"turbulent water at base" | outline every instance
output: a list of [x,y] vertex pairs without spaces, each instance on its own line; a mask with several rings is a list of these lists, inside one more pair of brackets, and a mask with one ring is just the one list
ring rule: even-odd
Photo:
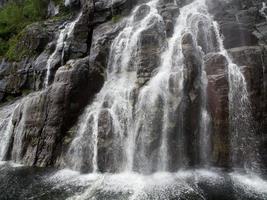
[[51,71],[56,64],[61,62],[62,66],[63,65],[65,48],[66,48],[66,40],[71,37],[73,33],[73,29],[74,29],[76,24],[79,20],[82,15],[82,13],[81,12],[75,20],[64,25],[60,31],[58,38],[56,42],[56,46],[54,51],[49,57],[47,61],[46,68],[47,69],[46,76],[44,82],[44,87],[46,88],[48,87],[51,76]]
[[169,200],[173,199],[190,200],[263,200],[267,199],[267,182],[256,176],[248,175],[237,173],[226,173],[216,169],[205,170],[205,169],[181,171],[174,173],[157,173],[147,176],[139,174],[130,173],[110,174],[80,174],[76,171],[67,170],[67,169],[56,171],[51,169],[37,168],[29,168],[8,163],[0,163],[0,180],[6,180],[0,182],[0,199],[7,199],[11,200],[24,199],[32,199],[45,200],[49,199],[64,200],[158,200]]

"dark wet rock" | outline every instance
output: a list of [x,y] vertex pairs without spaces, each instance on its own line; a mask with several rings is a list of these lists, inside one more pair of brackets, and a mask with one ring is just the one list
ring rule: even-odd
[[[161,0],[158,5],[159,12],[163,18],[163,19],[165,23],[166,29],[166,33],[168,37],[172,36],[174,30],[174,26],[176,22],[176,18],[178,17],[179,13],[179,7],[175,4],[173,0]],[[181,4],[180,6],[182,6]]]
[[[64,52],[59,54],[53,62],[51,79],[49,88],[32,94],[24,99],[22,104],[18,107],[13,118],[14,129],[12,146],[9,155],[16,161],[29,165],[45,166],[52,165],[59,165],[61,159],[74,135],[72,128],[85,107],[102,86],[107,68],[111,45],[114,39],[125,26],[125,19],[137,3],[142,3],[146,1],[118,0],[111,1],[103,0],[70,0],[69,6],[74,15],[69,20],[51,20],[41,23],[32,24],[25,29],[14,51],[18,58],[17,62],[6,61],[1,63],[0,74],[0,102],[10,101],[15,97],[27,96],[31,91],[37,91],[42,88],[46,70],[47,60],[55,49],[59,31],[82,11],[82,14],[74,28],[73,34],[65,42]],[[198,44],[194,44],[191,34],[184,34],[182,48],[185,66],[184,75],[184,89],[182,97],[176,98],[181,102],[179,107],[175,107],[170,118],[172,126],[168,131],[168,140],[170,148],[170,171],[176,171],[180,166],[180,161],[175,157],[182,143],[189,159],[189,165],[193,166],[199,164],[198,140],[199,118],[201,98],[201,88],[200,75],[202,64],[202,53],[206,54],[204,64],[208,79],[208,109],[211,113],[213,130],[212,143],[212,161],[216,166],[229,167],[229,147],[228,90],[227,60],[221,55],[209,53],[218,50],[218,45],[215,41],[212,48],[205,46],[205,24],[199,23]],[[219,24],[225,38],[224,43],[236,63],[240,66],[246,77],[254,115],[257,122],[257,137],[261,140],[260,147],[260,152],[267,168],[266,134],[267,130],[267,97],[266,58],[267,24],[265,19],[259,12],[263,1],[251,0],[232,0],[228,1],[220,0],[215,1],[209,0],[208,3],[211,13]],[[166,39],[172,35],[176,18],[179,14],[179,9],[193,0],[159,0],[158,9],[163,21],[159,22],[155,19],[151,20],[149,28],[141,33],[138,63],[131,63],[131,67],[137,65],[138,88],[133,92],[133,96],[137,96],[138,90],[150,80],[160,64],[160,54],[166,46]],[[143,135],[139,135],[137,139],[137,153],[146,155],[134,158],[145,162],[135,162],[135,168],[142,169],[144,173],[150,173],[156,170],[158,151],[160,144],[159,132],[161,128],[163,101],[159,96],[155,103],[156,110],[149,111],[150,119],[155,125]],[[117,136],[113,131],[112,117],[107,111],[103,111],[100,116],[99,123],[99,136],[98,163],[100,171],[113,172],[118,171],[116,163],[121,163],[121,147],[112,139]],[[149,7],[144,5],[138,10],[134,20],[138,21],[144,18],[149,11]],[[91,162],[92,150],[87,148],[83,156]],[[169,83],[171,90],[175,90],[176,85],[172,85],[178,77],[173,76]],[[142,136],[146,142],[144,150],[140,147]],[[185,134],[183,142],[178,141],[178,134]],[[91,171],[88,167],[82,166],[82,171]],[[180,113],[186,113],[184,120],[179,117]],[[145,166],[155,166],[151,169],[144,168]],[[197,45],[201,46],[203,52],[201,53]],[[84,165],[91,165],[88,160]],[[86,142],[90,142],[91,138],[87,138]],[[143,132],[143,127],[137,127]],[[215,37],[213,32],[212,41]]]
[[82,5],[87,3],[85,2],[87,1],[79,0],[65,0],[64,2],[65,6],[70,7],[72,9],[76,9],[76,8],[81,6],[82,3]]
[[98,161],[99,171],[102,172],[108,172],[112,173],[121,171],[120,167],[123,157],[123,146],[122,137],[120,141],[120,139],[121,135],[118,135],[118,133],[114,132],[114,122],[111,115],[108,111],[109,110],[102,110],[99,116],[98,127]]
[[136,12],[136,13],[134,17],[134,21],[137,22],[143,19],[145,18],[143,17],[146,17],[149,13],[151,11],[149,6],[144,4],[145,5],[141,5]]
[[89,66],[88,58],[87,58],[67,64],[59,69],[55,77],[55,82],[46,90],[33,94],[26,98],[17,110],[13,120],[14,126],[14,137],[12,145],[12,151],[11,158],[16,161],[29,165],[44,166],[54,165],[61,153],[63,147],[62,143],[67,131],[74,123],[81,112],[88,102],[99,89],[102,85],[104,79],[97,69]]
[[256,24],[255,30],[256,29],[253,33],[258,39],[260,43],[261,44],[266,45],[267,43],[267,22],[263,22]]
[[157,18],[153,18],[150,23],[150,27],[143,31],[142,32],[140,36],[140,49],[138,49],[139,59],[137,64],[135,63],[131,64],[138,66],[137,72],[138,84],[141,86],[145,84],[151,77],[154,70],[159,66],[161,60],[161,54],[166,46],[166,37],[164,27],[165,29],[164,24],[159,22]]
[[82,15],[79,20],[75,25],[75,27],[73,31],[72,37],[67,40],[66,43],[66,48],[64,48],[64,60],[63,62],[68,60],[71,59],[80,58],[86,56],[90,50],[92,39],[93,30],[94,26],[93,27],[94,19],[94,2],[91,0],[90,1],[86,1],[86,3],[83,7],[81,13],[82,11]]
[[259,41],[260,37],[256,35],[252,32],[257,31],[255,24],[264,22],[265,18],[260,14],[260,10],[262,7],[262,1],[253,0],[249,0],[245,1],[240,0],[222,1],[223,0],[215,1],[209,0],[208,3],[211,12],[214,16],[215,20],[220,24],[221,31],[225,38],[224,44],[227,49],[230,48],[242,46],[250,46],[257,45]]
[[19,37],[19,41],[16,45],[13,54],[16,55],[15,59],[19,61],[2,60],[0,66],[1,66],[0,73],[0,101],[2,102],[7,101],[15,97],[19,96],[23,96],[27,95],[30,91],[35,91],[41,88],[45,73],[43,72],[46,67],[48,56],[46,50],[54,47],[52,46],[47,47],[48,43],[52,41],[54,38],[55,29],[59,27],[62,21],[49,21],[42,23],[36,23],[29,26],[21,33]]
[[258,39],[252,34],[253,32],[253,28],[252,30],[247,27],[247,23],[243,24],[242,24],[235,22],[223,22],[220,26],[223,34],[225,38],[227,38],[224,42],[224,44],[227,49],[239,46],[245,46],[256,45],[258,41]]
[[251,102],[251,108],[253,113],[254,121],[256,132],[256,141],[260,141],[259,143],[260,149],[259,151],[262,157],[263,157],[264,165],[267,166],[266,157],[267,157],[266,146],[267,139],[266,141],[267,125],[267,81],[267,73],[266,69],[267,63],[267,53],[266,46],[252,46],[250,47],[246,47],[234,48],[229,51],[233,58],[234,62],[240,66],[242,71],[245,76],[247,83],[247,88],[250,96]]
[[229,134],[229,108],[228,110],[229,105],[228,94],[229,90],[228,81],[227,65],[228,65],[227,61],[223,55],[217,54],[208,54],[205,58],[205,70],[207,74],[208,82],[207,95],[208,93],[208,108],[210,112],[212,118],[212,122],[213,130],[214,134],[212,138],[213,153],[212,158],[213,156],[213,162],[217,165],[221,167],[227,167],[229,162],[230,143]]
[[116,0],[112,1],[100,0],[96,0],[95,2],[95,6],[94,23],[99,24],[106,22],[109,20],[115,21],[119,18],[121,18],[124,16],[128,15],[130,11],[137,2],[137,0]]
[[7,0],[0,0],[0,8],[4,6],[6,4]]
[[[184,121],[185,125],[186,140],[188,143],[187,147],[190,147],[187,149],[189,160],[189,165],[194,165],[199,162],[198,147],[198,140],[199,142],[198,134],[198,130],[200,115],[196,115],[196,113],[200,113],[201,99],[200,100],[201,90],[201,70],[202,64],[201,60],[202,56],[198,50],[194,42],[191,34],[184,34],[182,41],[182,50],[184,57],[184,89],[183,93],[187,103],[183,106],[186,106],[188,111]],[[175,154],[175,150],[173,153]]]
[[94,66],[100,70],[104,73],[105,69],[107,68],[110,50],[110,46],[112,42],[119,32],[123,28],[125,24],[121,23],[117,24],[115,24],[112,22],[107,22],[100,25],[94,29],[92,38],[92,42],[90,52],[90,66]]

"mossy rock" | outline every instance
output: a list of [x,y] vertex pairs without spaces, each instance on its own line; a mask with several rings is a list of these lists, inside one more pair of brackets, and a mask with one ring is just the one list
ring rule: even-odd
[[40,24],[35,24],[28,26],[17,35],[13,37],[9,40],[9,48],[6,54],[6,56],[9,60],[14,61],[19,61],[27,57],[31,57],[37,54],[42,52],[44,49],[49,40],[49,34],[45,28]]
[[[44,40],[48,39],[43,36],[47,33],[39,27],[39,31],[31,32],[35,29],[32,30],[28,27],[36,26],[36,22],[39,22],[40,25],[44,24],[43,21],[47,20],[47,11],[48,1],[42,0],[22,0],[21,2],[13,1],[8,2],[4,7],[0,9],[0,58],[6,58],[11,61],[19,61],[26,57],[31,57],[40,52],[43,46]],[[56,17],[56,20],[61,19],[67,19],[70,14],[70,10],[64,6],[64,1],[60,0],[53,0],[60,8],[59,13]]]
[[113,15],[112,18],[112,22],[115,23],[116,23],[121,20],[122,16],[120,15]]

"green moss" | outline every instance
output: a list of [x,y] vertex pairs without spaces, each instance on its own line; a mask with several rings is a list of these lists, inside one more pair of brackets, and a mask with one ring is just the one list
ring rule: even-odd
[[[23,31],[27,25],[45,20],[46,20],[48,1],[46,0],[10,0],[4,7],[0,9],[0,58],[5,57],[9,59],[9,60],[13,60],[17,61],[26,56],[32,55],[34,53],[31,49],[26,47],[22,48],[23,44],[18,46],[18,44],[23,35]],[[60,6],[60,12],[57,18],[62,19],[68,16],[70,12],[70,10],[64,7],[64,0],[55,0],[56,4]],[[20,46],[20,48],[17,47]]]
[[0,38],[0,55],[4,55],[8,50],[9,46],[7,42],[4,40]]
[[14,100],[15,98],[15,97],[11,95],[7,95],[9,96],[6,96],[6,100],[9,102]]
[[121,16],[119,15],[116,15],[112,16],[112,21],[113,23],[117,23],[121,18]]
[[31,94],[31,90],[29,89],[23,89],[22,91],[22,95],[25,96],[29,94],[30,92]]
[[[21,32],[27,25],[40,20],[44,19],[46,14],[47,2],[44,0],[25,0],[21,1],[11,1],[2,8],[0,10],[0,57],[16,58],[18,55],[13,55],[13,51],[14,47],[18,40],[19,36],[18,36]],[[24,52],[21,53],[24,54]]]
[[25,36],[25,32],[23,31],[20,32],[20,33],[16,35],[9,39],[8,44],[8,48],[9,46],[7,53],[6,51],[5,57],[12,61],[18,61],[25,57],[34,55],[35,52],[32,49],[25,45],[19,43],[21,42],[23,37]]

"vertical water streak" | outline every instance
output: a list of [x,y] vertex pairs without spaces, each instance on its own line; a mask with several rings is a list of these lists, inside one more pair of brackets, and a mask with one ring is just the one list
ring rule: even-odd
[[[155,7],[158,0],[154,0],[149,3],[143,4],[135,8],[132,14],[128,19],[125,27],[114,40],[110,48],[109,59],[107,67],[107,79],[103,87],[96,97],[92,104],[88,106],[80,121],[77,136],[72,143],[69,149],[70,158],[70,162],[73,168],[80,169],[85,167],[96,173],[99,168],[98,163],[100,159],[98,153],[100,147],[99,142],[100,139],[108,137],[110,141],[106,141],[112,145],[112,151],[107,153],[110,155],[109,160],[113,160],[112,164],[117,166],[117,170],[122,167],[122,148],[124,151],[124,141],[125,141],[132,123],[133,98],[132,94],[137,82],[137,68],[138,54],[140,42],[139,41],[141,33],[148,28],[152,20],[160,18]],[[105,120],[111,121],[109,125]],[[126,154],[132,154],[127,151]],[[105,125],[102,124],[104,119]],[[99,132],[104,129],[104,132]],[[84,166],[85,162],[87,166]]]
[[[81,12],[74,21],[67,23],[62,30],[61,29],[57,40],[55,49],[53,53],[50,56],[47,61],[46,68],[47,69],[46,76],[44,82],[44,86],[46,89],[49,85],[50,78],[51,74],[51,69],[55,66],[59,59],[59,61],[63,62],[64,52],[65,45],[65,41],[72,36],[73,32],[74,29],[76,24],[79,20],[82,15],[82,12]],[[64,63],[60,63],[62,64]]]
[[[176,26],[173,37],[169,42],[169,46],[171,47],[167,52],[170,56],[163,55],[163,63],[168,66],[168,60],[172,60],[171,70],[175,69],[180,70],[179,76],[175,78],[179,80],[179,84],[175,86],[176,90],[167,95],[168,102],[172,101],[176,101],[176,105],[172,103],[168,103],[165,109],[167,113],[173,112],[174,108],[169,106],[170,105],[181,106],[178,99],[183,97],[184,72],[184,56],[181,51],[182,47],[181,45],[183,36],[187,33],[191,34],[196,46],[195,48],[200,60],[203,60],[202,56],[206,52],[212,51],[214,49],[211,37],[212,26],[211,25],[211,19],[206,11],[205,1],[199,0],[181,8],[179,17],[178,17]],[[200,82],[202,86],[201,89],[201,110],[199,125],[199,133],[200,159],[205,163],[207,162],[211,147],[210,140],[210,117],[207,108],[207,99],[206,95],[207,79],[205,71],[203,67],[203,62],[200,62],[201,68]],[[171,120],[170,115],[167,114],[164,121],[165,123],[163,131],[161,148],[160,151],[160,157],[161,157],[159,169],[164,171],[169,170],[168,164],[168,156],[170,150],[168,151],[167,134],[169,134],[167,130],[170,125]],[[180,160],[179,167],[184,167],[187,165],[186,146],[184,139],[186,133],[183,132],[183,117],[186,113],[180,112],[178,120],[180,123],[177,132],[181,132],[179,138],[179,148],[176,159]],[[199,40],[200,24],[204,24],[204,29],[201,40]],[[170,49],[178,48],[176,51]],[[166,91],[171,90],[169,87]],[[173,53],[168,53],[169,50]]]
[[208,107],[207,100],[207,87],[208,83],[207,76],[205,70],[206,69],[202,69],[202,79],[201,77],[202,85],[202,94],[200,114],[200,131],[199,135],[200,160],[200,164],[206,166],[206,167],[210,165],[211,159],[211,152],[212,154],[211,145],[212,147],[211,140],[211,136],[212,138],[211,131],[211,117],[209,112],[207,108]]
[[14,113],[14,112],[18,106],[18,102],[16,102],[12,104],[4,107],[0,109],[0,118],[1,116],[0,123],[0,161],[4,160],[8,150],[13,131],[13,126],[12,121]]
[[267,16],[266,11],[267,13],[266,9],[267,11],[267,7],[265,2],[262,2],[262,8],[260,10],[261,16],[262,14],[263,18],[264,16],[267,21]]
[[30,105],[31,97],[29,96],[31,95],[27,96],[20,101],[22,102],[18,104],[18,108],[13,111],[19,112],[20,119],[18,124],[16,125],[16,129],[14,132],[14,139],[13,143],[12,154],[11,156],[13,161],[17,162],[21,161],[23,155],[22,155],[24,143],[25,135],[26,127],[25,129],[26,123],[25,124],[28,113],[28,110]]
[[256,138],[256,134],[255,130],[253,126],[253,119],[251,107],[251,103],[249,97],[247,89],[247,83],[245,78],[239,66],[234,64],[223,44],[223,38],[220,34],[219,26],[217,22],[214,22],[214,25],[217,39],[219,43],[220,53],[227,59],[228,65],[229,96],[229,119],[231,143],[231,160],[233,167],[239,168],[243,168],[247,170],[258,170],[258,142]]
[[70,0],[64,0],[64,4],[66,7],[70,5]]

